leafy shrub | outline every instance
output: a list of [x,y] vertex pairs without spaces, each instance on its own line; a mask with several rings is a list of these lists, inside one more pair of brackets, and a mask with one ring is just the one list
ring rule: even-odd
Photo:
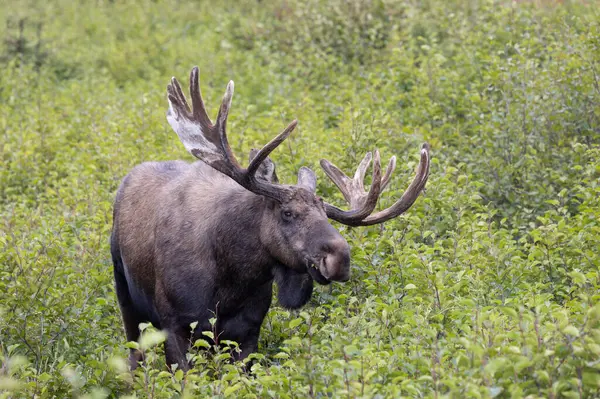
[[[598,397],[600,393],[600,276],[600,160],[599,8],[583,3],[546,4],[542,2],[440,1],[409,2],[336,0],[331,2],[240,1],[220,4],[154,1],[29,1],[0,5],[10,24],[2,27],[0,97],[0,397],[318,397]],[[282,181],[291,181],[300,165],[311,166],[320,176],[318,192],[341,205],[341,197],[318,169],[317,158],[327,158],[350,172],[368,150],[379,148],[385,161],[395,153],[400,167],[380,206],[387,206],[402,193],[416,165],[419,144],[427,140],[433,147],[433,163],[427,191],[405,215],[382,226],[352,229],[338,226],[353,248],[352,279],[348,283],[317,289],[308,307],[292,312],[273,306],[264,322],[259,351],[243,364],[227,360],[236,343],[205,351],[206,342],[199,341],[191,352],[197,366],[187,374],[164,367],[160,333],[143,324],[146,335],[139,343],[126,343],[114,293],[108,243],[113,195],[121,179],[137,162],[187,157],[163,118],[166,107],[164,87],[171,75],[183,78],[194,64],[200,65],[203,93],[213,113],[228,79],[236,80],[236,96],[230,119],[231,143],[238,155],[264,143],[294,117],[301,121],[297,130],[275,155]],[[147,362],[133,374],[125,368],[126,347],[142,346]]]

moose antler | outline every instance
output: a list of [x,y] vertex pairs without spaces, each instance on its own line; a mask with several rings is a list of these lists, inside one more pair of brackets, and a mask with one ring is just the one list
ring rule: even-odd
[[[340,221],[344,220],[349,223],[357,222],[363,219],[372,213],[377,203],[378,198],[382,190],[381,171],[381,165],[378,151],[376,151],[374,156],[369,152],[361,162],[356,172],[354,179],[351,179],[347,176],[338,168],[327,160],[321,160],[321,165],[327,174],[338,187],[351,207],[351,211],[344,211],[328,203],[324,203],[326,212],[329,218]],[[370,163],[373,157],[373,170],[372,184],[369,193],[365,192],[363,182],[366,170]]]
[[[278,135],[257,152],[253,152],[249,166],[245,169],[240,166],[229,145],[226,132],[226,125],[234,90],[233,80],[228,83],[215,123],[208,117],[199,86],[198,67],[193,67],[190,76],[190,93],[192,106],[191,109],[178,82],[174,77],[167,88],[170,106],[167,115],[168,121],[188,151],[215,169],[231,178],[246,189],[260,195],[264,195],[280,201],[289,193],[289,188],[256,176],[258,169],[272,151],[288,137],[297,125],[297,120],[293,121]],[[411,206],[425,186],[429,172],[429,145],[424,143],[416,177],[401,198],[391,207],[371,215],[381,193],[389,183],[393,171],[396,165],[396,157],[391,158],[385,174],[382,179],[379,151],[368,153],[360,163],[353,179],[349,178],[338,168],[326,160],[321,160],[321,165],[327,174],[340,190],[350,206],[350,210],[346,211],[324,202],[327,217],[351,226],[371,225],[384,222],[401,214]],[[366,171],[371,161],[373,161],[373,175],[370,189],[367,193],[364,188],[364,179]]]
[[[350,206],[351,211],[343,211],[333,205],[325,203],[325,209],[328,217],[349,226],[363,226],[381,223],[398,216],[410,208],[424,188],[428,178],[430,162],[428,143],[422,145],[420,162],[418,166],[416,175],[413,181],[398,201],[390,207],[374,214],[370,215],[374,208],[381,193],[389,183],[392,173],[396,166],[396,159],[393,155],[382,180],[380,176],[380,163],[379,154],[376,149],[373,159],[374,166],[372,184],[368,194],[364,188],[364,176],[373,156],[368,152],[359,165],[353,179],[351,179],[338,168],[325,159],[320,160],[321,165],[327,175],[340,190]],[[367,214],[363,214],[367,209],[371,209]]]
[[245,188],[257,194],[266,196],[279,200],[286,191],[285,187],[269,183],[264,179],[257,179],[255,175],[260,165],[276,147],[284,141],[292,132],[297,124],[296,120],[292,121],[283,131],[256,153],[246,169],[242,168],[236,159],[229,145],[226,132],[226,125],[234,90],[234,84],[231,80],[227,86],[215,123],[208,117],[199,86],[199,74],[198,67],[194,67],[190,74],[190,92],[192,107],[190,108],[178,81],[173,77],[167,89],[170,106],[167,115],[167,120],[177,134],[187,150],[193,155],[220,172],[228,176]]

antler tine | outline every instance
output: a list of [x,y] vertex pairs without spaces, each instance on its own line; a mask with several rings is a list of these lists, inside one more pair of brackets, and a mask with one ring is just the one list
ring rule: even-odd
[[[428,179],[430,164],[429,146],[426,142],[422,147],[420,160],[415,177],[412,182],[399,200],[390,207],[360,220],[339,220],[334,213],[330,214],[326,207],[328,217],[350,226],[366,226],[381,223],[396,217],[408,210],[416,200],[424,188]],[[381,183],[381,191],[389,182],[393,171],[396,165],[396,160],[393,156],[389,162],[388,167]]]
[[229,81],[217,116],[217,124],[221,147],[225,150],[226,161],[234,165],[236,169],[241,169],[241,168],[234,155],[228,142],[226,131],[226,127],[227,119],[231,105],[234,89],[234,85],[233,81]]
[[425,187],[429,175],[430,163],[430,147],[428,143],[422,145],[420,160],[415,177],[400,199],[390,207],[384,210],[370,216],[361,221],[358,225],[364,226],[369,225],[378,224],[399,216],[411,207]]
[[253,176],[258,168],[261,164],[275,148],[281,144],[293,131],[297,125],[297,120],[293,120],[282,132],[263,147],[255,156],[250,163],[247,169],[248,175]]
[[217,123],[221,128],[222,131],[225,131],[227,119],[228,117],[232,101],[234,90],[234,82],[230,80],[226,88],[218,114],[217,119]]
[[389,183],[391,179],[391,176],[396,167],[396,158],[397,157],[393,156],[390,159],[386,172],[382,180],[381,189],[382,193],[383,192]]
[[175,110],[178,114],[180,113],[189,114],[190,110],[189,106],[179,84],[176,78],[172,77],[171,82],[167,87],[168,97],[172,105],[175,105]]
[[[336,185],[342,193],[344,197],[353,209],[357,208],[361,206],[367,194],[364,189],[364,178],[368,167],[372,159],[372,153],[368,151],[358,167],[352,180],[347,176],[338,168],[326,160],[321,160],[321,165],[327,175]],[[392,156],[389,161],[386,171],[381,183],[381,192],[383,192],[391,180],[391,176],[396,167],[396,157]],[[349,189],[354,192],[350,193]]]
[[298,122],[293,121],[286,129],[260,150],[247,169],[241,167],[232,151],[228,141],[226,130],[227,120],[231,106],[234,89],[233,80],[228,83],[218,114],[215,124],[213,124],[208,116],[202,97],[199,84],[199,69],[195,66],[190,73],[190,92],[192,108],[190,108],[177,80],[173,78],[167,89],[170,106],[166,118],[188,151],[193,155],[220,172],[228,176],[245,188],[257,194],[267,196],[279,200],[284,196],[287,189],[262,179],[256,180],[255,174],[262,161],[284,140],[290,135]]
[[329,218],[336,220],[342,223],[351,225],[358,222],[368,216],[374,209],[381,191],[381,165],[379,153],[376,149],[372,155],[373,161],[373,174],[371,187],[368,193],[364,193],[364,175],[371,160],[371,152],[367,154],[360,163],[353,180],[347,177],[340,169],[326,160],[321,160],[321,165],[325,172],[341,191],[351,208],[349,211],[344,211],[328,203],[324,203],[326,212]]
[[346,201],[354,208],[361,205],[363,197],[367,195],[364,191],[364,186],[363,182],[365,173],[372,159],[372,153],[368,151],[360,163],[355,174],[354,179],[350,179],[347,175],[336,166],[324,158],[320,162],[321,166],[327,175],[338,188],[343,195]]
[[364,180],[366,172],[371,162],[372,157],[371,152],[368,152],[360,163],[355,173],[354,181],[357,186],[357,190],[364,191]]
[[[190,80],[189,87],[192,104],[192,110],[194,118],[198,119],[200,123],[209,126],[213,125],[207,113],[203,100],[199,84],[199,70],[197,66],[192,69],[190,76]],[[181,89],[179,86],[179,90],[181,93]]]

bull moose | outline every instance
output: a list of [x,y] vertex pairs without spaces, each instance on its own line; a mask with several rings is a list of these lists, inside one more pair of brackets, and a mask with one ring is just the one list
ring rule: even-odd
[[[267,156],[289,136],[297,124],[295,120],[259,151],[253,149],[247,169],[240,166],[229,145],[226,126],[234,89],[233,80],[228,83],[215,123],[208,117],[199,87],[197,66],[190,73],[191,108],[177,80],[173,78],[167,88],[169,105],[167,120],[187,150],[202,161],[189,164],[183,161],[147,162],[136,166],[123,180],[116,195],[110,244],[118,299],[128,340],[135,341],[139,338],[139,323],[148,321],[168,333],[165,350],[167,364],[177,364],[184,369],[190,368],[186,356],[191,340],[199,338],[200,332],[213,329],[220,338],[238,342],[241,350],[233,356],[239,360],[256,350],[261,325],[271,304],[273,280],[278,284],[278,301],[284,308],[301,308],[311,297],[314,280],[321,285],[350,278],[350,249],[348,243],[330,223],[328,218],[349,226],[364,226],[382,223],[403,213],[412,205],[424,188],[429,174],[429,145],[423,145],[415,178],[400,199],[388,208],[373,214],[379,195],[388,184],[397,161],[392,157],[383,177],[378,150],[366,154],[352,179],[327,160],[321,160],[321,166],[349,203],[349,210],[342,210],[316,196],[316,174],[307,167],[300,168],[296,185],[279,184],[274,164]],[[364,187],[364,176],[372,160],[373,166],[371,187],[367,193]],[[138,350],[131,350],[130,367],[135,368],[143,356]],[[189,326],[198,321],[196,332],[192,333]],[[216,316],[216,324],[212,327],[209,320]]]

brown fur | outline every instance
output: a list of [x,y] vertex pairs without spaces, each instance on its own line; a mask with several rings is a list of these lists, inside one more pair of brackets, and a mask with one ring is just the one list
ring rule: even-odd
[[[251,193],[229,178],[202,162],[190,164],[180,161],[158,163],[152,162],[139,165],[123,180],[115,202],[113,233],[111,241],[118,295],[129,341],[138,339],[137,323],[148,320],[170,334],[166,346],[167,362],[186,366],[185,355],[190,337],[188,324],[198,321],[198,332],[210,330],[209,318],[216,316],[221,339],[237,340],[242,348],[241,359],[256,349],[260,326],[271,301],[271,287],[274,277],[280,287],[279,301],[286,307],[301,307],[311,295],[313,279],[325,284],[332,280],[347,280],[349,273],[349,249],[347,243],[329,223],[321,201],[310,191],[314,185],[301,172],[298,186],[287,186],[289,195],[279,201]],[[140,357],[140,353],[133,352],[131,360],[133,368]],[[289,221],[284,220],[286,211],[293,215]],[[312,268],[312,264],[319,264],[319,270]]]
[[[388,183],[395,164],[395,157],[391,158],[386,172],[382,178],[379,152],[366,155],[352,180],[327,160],[320,162],[326,173],[342,191],[352,209],[344,211],[315,197],[316,175],[308,168],[301,168],[295,186],[278,184],[274,164],[267,156],[289,136],[297,124],[295,120],[261,149],[252,151],[248,168],[241,168],[228,143],[226,126],[234,88],[232,80],[228,83],[215,123],[208,117],[200,91],[198,67],[194,67],[190,74],[191,108],[178,81],[174,77],[166,88],[169,105],[166,118],[188,151],[203,161],[190,164],[179,161],[143,164],[136,167],[123,181],[116,198],[111,246],[117,294],[128,340],[138,340],[138,323],[148,320],[169,333],[165,348],[167,363],[187,368],[186,354],[190,340],[200,337],[203,330],[214,330],[216,345],[220,339],[236,340],[242,349],[237,358],[242,359],[256,349],[261,324],[271,303],[273,280],[278,284],[278,301],[284,306],[297,309],[310,299],[314,281],[321,284],[348,280],[350,272],[350,251],[347,242],[330,224],[328,218],[352,226],[377,224],[398,216],[411,206],[425,186],[429,171],[429,146],[424,144],[416,177],[402,197],[389,208],[371,215],[381,192]],[[364,191],[364,175],[373,157],[373,177],[369,192]],[[142,355],[134,350],[130,358],[133,368]],[[189,324],[198,321],[198,330],[190,336]],[[212,328],[208,320],[216,316],[217,324]]]

